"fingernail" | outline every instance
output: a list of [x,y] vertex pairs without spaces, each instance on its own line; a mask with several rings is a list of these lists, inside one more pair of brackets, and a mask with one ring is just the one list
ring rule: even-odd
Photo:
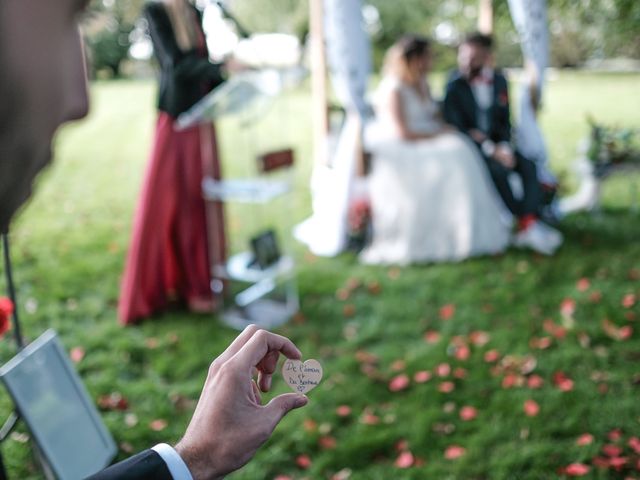
[[297,405],[300,407],[305,406],[308,402],[309,400],[307,396],[303,395],[299,395],[296,401]]

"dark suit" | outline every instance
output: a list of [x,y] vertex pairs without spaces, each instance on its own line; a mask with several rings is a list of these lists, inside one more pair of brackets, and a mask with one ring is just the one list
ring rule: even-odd
[[223,82],[222,74],[220,65],[210,62],[201,26],[202,13],[192,6],[195,16],[194,27],[198,36],[202,39],[202,46],[186,52],[181,51],[177,43],[169,16],[163,4],[159,2],[148,2],[144,8],[144,16],[147,21],[154,48],[154,53],[161,67],[161,73],[158,104],[159,110],[166,112],[174,118],[187,110],[214,88]]
[[[471,86],[465,77],[458,72],[454,72],[450,77],[447,85],[443,108],[445,120],[468,136],[471,129],[481,130],[488,138],[496,144],[503,142],[511,143],[511,130],[508,88],[506,78],[500,73],[496,71],[493,76],[492,84],[493,88],[493,101],[486,113],[484,125],[480,126],[479,117],[480,111]],[[538,182],[535,164],[530,160],[525,158],[517,150],[515,154],[516,164],[514,170],[521,176],[524,190],[524,197],[520,200],[516,200],[507,179],[511,171],[495,160],[484,153],[479,143],[475,142],[486,163],[492,178],[500,195],[508,208],[514,215],[519,216],[538,213],[541,200],[541,192]]]
[[152,450],[146,450],[130,458],[112,466],[88,478],[88,480],[172,480],[172,476],[169,471],[166,464],[159,454]]

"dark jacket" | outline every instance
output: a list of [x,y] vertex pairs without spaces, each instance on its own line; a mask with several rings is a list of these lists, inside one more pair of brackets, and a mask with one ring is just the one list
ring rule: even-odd
[[[469,130],[478,128],[477,117],[477,111],[478,107],[471,87],[465,77],[458,72],[454,72],[450,77],[446,89],[443,110],[445,120],[450,124],[458,128],[462,133],[469,134]],[[495,71],[493,81],[494,93],[492,105],[489,110],[489,131],[485,132],[491,140],[497,143],[502,142],[510,142],[511,137],[510,109],[509,104],[508,87],[506,79],[500,72]]]
[[[161,68],[158,104],[159,110],[166,112],[174,118],[187,110],[223,81],[220,65],[209,62],[206,44],[202,47],[185,52],[181,51],[177,44],[169,16],[162,2],[148,2],[144,8],[144,16],[147,20],[155,54]],[[193,7],[197,14],[199,21],[197,28],[201,29],[202,13]]]
[[159,454],[154,451],[149,449],[142,452],[130,458],[112,466],[88,478],[87,480],[172,480],[173,478],[168,469],[166,464]]

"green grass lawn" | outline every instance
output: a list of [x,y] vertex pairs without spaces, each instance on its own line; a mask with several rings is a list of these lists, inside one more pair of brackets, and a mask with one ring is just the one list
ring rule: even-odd
[[[558,478],[566,465],[581,462],[590,468],[587,478],[640,478],[639,452],[632,438],[640,436],[640,216],[630,210],[632,186],[640,182],[638,175],[614,179],[604,187],[602,213],[570,216],[560,225],[567,242],[553,259],[526,252],[511,251],[499,257],[474,259],[457,264],[417,266],[402,269],[361,266],[353,255],[321,260],[292,245],[298,264],[301,313],[278,332],[293,338],[306,357],[321,360],[326,374],[322,384],[310,394],[310,405],[287,416],[269,441],[248,466],[231,477],[241,479],[307,478],[312,479],[537,479]],[[120,448],[119,459],[161,441],[175,442],[184,431],[210,362],[237,335],[213,317],[172,312],[132,328],[117,326],[115,308],[132,215],[146,162],[153,128],[153,82],[108,82],[92,86],[92,112],[87,120],[64,129],[57,139],[57,162],[39,180],[36,196],[17,219],[12,232],[16,278],[25,333],[31,340],[48,328],[57,329],[66,348],[80,347],[86,354],[76,365],[94,400],[117,392],[127,400],[126,410],[103,410],[103,418]],[[553,168],[575,189],[571,167],[578,141],[588,133],[585,117],[588,112],[607,123],[640,127],[640,75],[614,75],[562,72],[550,82],[541,121],[549,142]],[[250,154],[294,141],[298,155],[297,187],[287,222],[301,220],[309,213],[310,129],[308,94],[301,90],[270,111],[254,131],[243,132],[233,118],[218,126],[226,173],[250,173]],[[11,478],[41,478],[22,424],[1,449]],[[242,248],[248,234],[269,220],[269,211],[229,208],[233,249]],[[0,341],[0,361],[7,361],[15,352],[9,336]],[[0,392],[0,413],[7,415],[12,405],[4,391]],[[274,383],[275,394],[286,390],[280,377]],[[612,460],[620,468],[597,467]]]

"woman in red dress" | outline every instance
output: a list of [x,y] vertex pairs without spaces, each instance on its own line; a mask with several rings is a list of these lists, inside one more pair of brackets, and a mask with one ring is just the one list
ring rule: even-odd
[[223,81],[221,65],[210,62],[201,23],[203,14],[186,0],[165,0],[147,3],[144,13],[148,22],[155,53],[161,68],[158,108],[159,112],[151,157],[134,219],[133,232],[121,287],[118,314],[121,323],[130,324],[163,310],[171,303],[184,302],[191,311],[212,311],[215,305],[211,289],[210,264],[224,261],[225,251],[224,219],[221,204],[205,205],[202,195],[201,183],[204,175],[221,178],[214,127],[209,123],[179,131],[174,128],[177,118]]

